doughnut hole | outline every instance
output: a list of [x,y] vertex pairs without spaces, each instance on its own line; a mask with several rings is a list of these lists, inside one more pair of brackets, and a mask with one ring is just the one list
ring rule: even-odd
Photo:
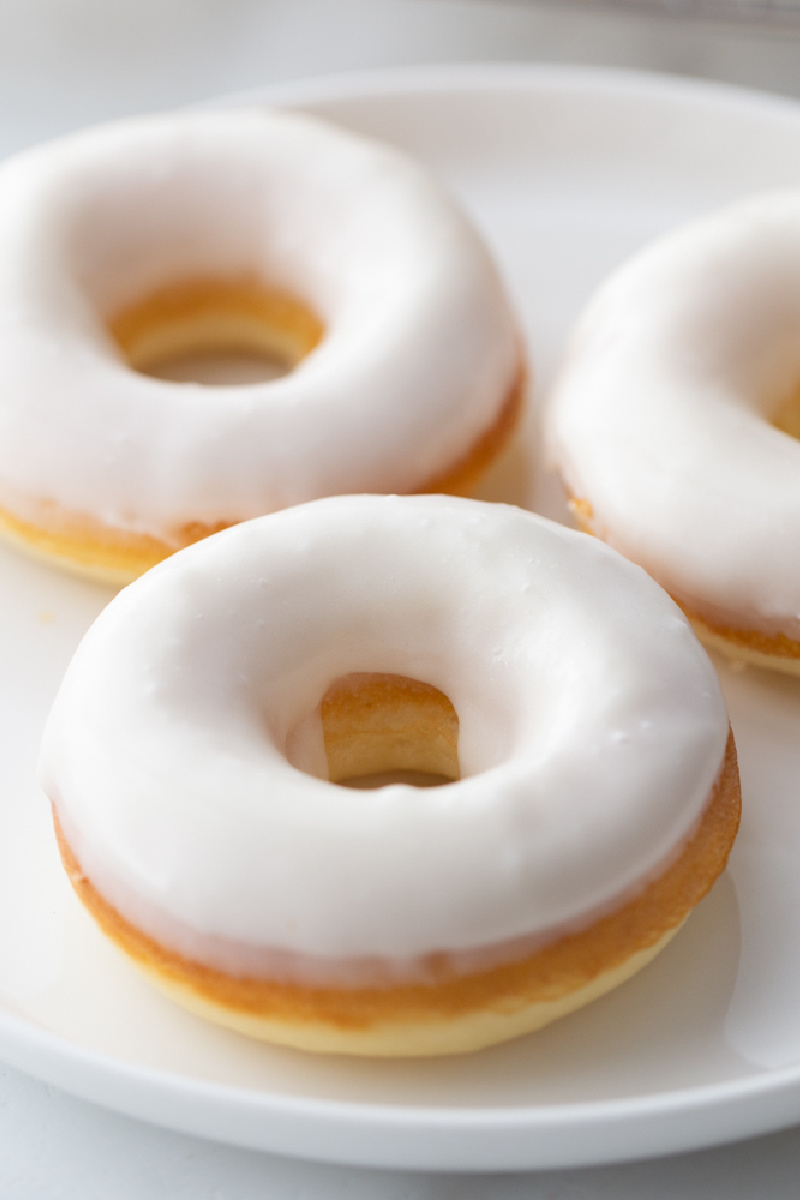
[[198,279],[165,287],[127,306],[110,321],[109,332],[129,366],[138,373],[173,382],[192,382],[213,385],[259,383],[287,375],[318,345],[325,331],[321,321],[306,303],[285,292],[269,288],[252,279],[226,280]]
[[402,781],[417,786],[438,786],[460,779],[458,752],[459,720],[450,698],[433,686],[408,677],[385,673],[354,673],[339,678],[330,685],[321,702],[321,718],[330,781],[343,786],[369,788]]

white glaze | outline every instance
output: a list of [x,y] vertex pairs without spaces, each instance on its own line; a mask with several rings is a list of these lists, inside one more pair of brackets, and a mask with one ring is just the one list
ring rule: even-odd
[[769,424],[776,411],[797,391],[800,378],[800,190],[760,197],[704,219],[658,241],[621,268],[600,290],[579,322],[547,409],[549,448],[572,494],[592,504],[594,530],[644,567],[687,607],[711,622],[800,636],[800,575],[796,567],[800,535],[800,443]]
[[[546,939],[621,902],[671,859],[695,827],[724,756],[728,723],[715,672],[678,608],[646,574],[601,543],[513,507],[427,497],[334,497],[243,524],[177,554],[122,592],[96,621],[68,670],[46,729],[40,775],[79,862],[96,887],[128,918],[177,950],[235,970],[269,969],[324,978],[351,977],[377,959],[402,975],[428,952],[449,951],[465,966],[494,946]],[[318,704],[331,681],[351,671],[388,671],[430,682],[450,697],[460,718],[461,781],[431,790],[397,784],[372,793],[341,788],[308,773],[325,771],[313,738],[294,735],[319,723]]]
[[[166,540],[185,522],[235,521],[331,492],[413,490],[456,461],[494,421],[518,371],[518,348],[513,319],[493,264],[474,229],[424,169],[401,154],[304,116],[253,109],[186,113],[113,123],[22,154],[0,167],[0,506],[35,522],[42,502]],[[201,276],[231,278],[254,274],[305,299],[327,325],[322,344],[286,377],[267,384],[229,387],[168,383],[134,373],[122,362],[105,329],[111,315],[162,286]]]

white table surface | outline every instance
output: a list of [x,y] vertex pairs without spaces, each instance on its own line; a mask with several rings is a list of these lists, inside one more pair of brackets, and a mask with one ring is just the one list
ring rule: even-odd
[[[800,33],[682,22],[602,10],[602,5],[490,0],[0,0],[0,155],[94,120],[199,100],[292,79],[405,64],[463,61],[556,61],[651,69],[723,80],[800,97]],[[800,1129],[674,1158],[596,1168],[488,1176],[366,1170],[290,1160],[206,1142],[118,1116],[0,1066],[0,1196],[23,1200],[147,1200],[284,1198],[305,1200],[448,1200],[452,1197],[541,1200],[662,1200],[679,1196],[684,1200],[784,1200],[797,1195],[800,1172]]]

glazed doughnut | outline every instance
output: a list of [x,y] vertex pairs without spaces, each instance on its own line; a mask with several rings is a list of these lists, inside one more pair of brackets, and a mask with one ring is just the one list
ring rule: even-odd
[[800,531],[800,245],[800,191],[772,194],[746,201],[683,228],[645,249],[603,285],[579,322],[547,409],[548,440],[581,524],[648,570],[679,602],[704,640],[735,658],[800,673],[800,575],[796,568]]
[[[174,114],[112,123],[24,153],[0,166],[0,530],[38,554],[113,581],[127,581],[176,549],[229,524],[327,494],[467,490],[507,439],[521,409],[525,372],[516,325],[495,267],[473,227],[426,171],[403,154],[305,116],[252,108]],[[176,383],[144,373],[172,354],[230,349],[269,353],[288,366],[281,378],[243,386]]]
[[[76,892],[102,929],[165,990],[195,1011],[250,1035],[312,1050],[381,1055],[440,1054],[471,1050],[529,1031],[583,1004],[629,977],[666,943],[723,869],[738,824],[740,797],[734,744],[715,672],[681,611],[644,572],[597,541],[516,508],[451,497],[331,497],[239,525],[176,554],[117,595],[87,635],[66,674],[46,728],[40,776],[53,808],[62,857]],[[357,777],[398,771],[431,773],[439,785],[423,788],[404,781],[362,791]]]

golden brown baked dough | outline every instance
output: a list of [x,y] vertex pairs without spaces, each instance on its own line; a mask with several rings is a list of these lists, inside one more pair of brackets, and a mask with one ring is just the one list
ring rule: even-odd
[[[108,904],[81,870],[55,816],[55,827],[63,862],[76,893],[103,931],[143,968],[154,982],[190,1009],[248,1035],[309,1050],[360,1055],[411,1056],[455,1053],[477,1049],[536,1029],[612,989],[647,963],[669,941],[724,869],[740,820],[741,794],[733,733],[728,738],[724,761],[697,830],[674,861],[618,909],[531,952],[507,948],[508,960],[497,963],[498,947],[492,950],[493,963],[465,974],[457,971],[447,954],[428,956],[423,964],[426,983],[357,987],[308,986],[284,980],[234,977],[174,954],[141,932]],[[415,723],[435,717],[425,736],[430,745],[448,746],[452,731],[446,697],[422,685],[416,701],[408,681],[384,675],[367,683],[366,694],[347,697],[349,682],[328,703],[333,739],[350,743],[348,753],[337,760],[344,771],[383,770],[395,762],[391,746],[404,758],[403,744]],[[358,762],[348,728],[355,709],[373,705],[379,714],[362,742],[366,759]],[[386,716],[404,730],[401,739],[386,738]],[[433,754],[429,763],[443,774],[450,753]],[[390,694],[396,688],[400,703],[396,708]],[[377,743],[386,753],[375,753]]]

